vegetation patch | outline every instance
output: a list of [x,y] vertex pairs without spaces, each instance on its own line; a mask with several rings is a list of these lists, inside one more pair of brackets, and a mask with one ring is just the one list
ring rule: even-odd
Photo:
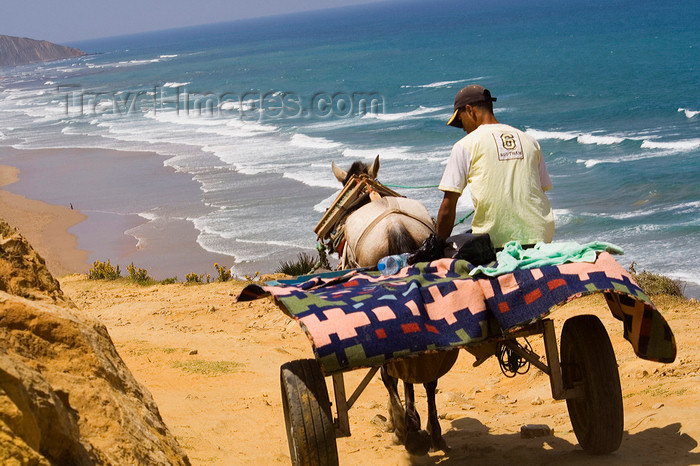
[[172,367],[178,368],[190,373],[194,373],[206,375],[219,375],[238,371],[242,364],[231,361],[217,361],[195,360],[189,361],[176,361],[172,363]]
[[138,268],[134,266],[133,262],[127,266],[127,270],[129,274],[129,279],[136,283],[140,285],[151,285],[156,283],[148,274],[147,269]]
[[[185,276],[186,282],[186,284],[202,284],[204,281],[204,275],[199,275],[193,272],[190,273]],[[207,275],[207,284],[209,281],[210,277],[211,276]]]
[[309,274],[316,268],[317,260],[311,255],[304,252],[299,253],[296,260],[286,261],[281,262],[279,266],[275,271],[275,273],[283,273],[287,275],[297,276]]
[[[178,352],[185,352],[190,351],[184,348],[155,347],[143,347],[135,349],[129,350],[128,349],[128,353],[132,355],[139,356],[150,354],[157,352],[161,352],[167,354],[172,354]],[[142,343],[147,343],[146,341]]]
[[635,269],[635,264],[634,262],[629,266],[629,271],[637,284],[647,295],[656,295],[663,294],[673,296],[683,297],[684,288],[681,283],[681,282],[662,275],[652,273],[645,270],[638,274]]
[[231,280],[232,276],[231,270],[226,268],[227,267],[222,266],[217,263],[214,264],[218,274],[217,281],[222,282],[226,282],[230,280]]
[[633,396],[638,395],[658,397],[667,397],[680,396],[687,392],[687,388],[681,388],[677,390],[672,390],[667,387],[663,385],[656,385],[637,392],[630,393],[623,396],[623,398],[629,398]]
[[[88,279],[99,280],[115,280],[121,278],[121,273],[119,265],[113,266],[109,260],[102,262],[98,260],[94,262],[92,267],[88,273]],[[177,283],[177,276],[166,278],[158,282],[149,276],[147,270],[135,267],[133,262],[126,267],[129,274],[126,279],[141,285],[153,285],[157,283],[165,285]]]
[[118,265],[115,267],[111,264],[109,259],[107,262],[102,262],[98,260],[93,263],[93,265],[88,274],[88,278],[98,280],[100,279],[105,280],[115,280],[121,276],[120,269]]

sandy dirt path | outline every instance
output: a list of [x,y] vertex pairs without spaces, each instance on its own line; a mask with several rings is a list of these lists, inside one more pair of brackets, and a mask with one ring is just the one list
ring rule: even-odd
[[[92,281],[79,274],[62,278],[62,288],[78,306],[106,324],[119,352],[138,380],[152,392],[164,419],[195,465],[266,464],[289,464],[289,458],[279,384],[279,365],[292,360],[313,357],[311,346],[297,324],[282,314],[269,298],[247,303],[234,303],[244,283],[234,282],[189,286],[178,284],[143,287],[120,280],[114,282]],[[573,433],[565,402],[552,400],[548,378],[535,368],[512,379],[503,376],[494,357],[475,369],[471,365],[474,357],[463,351],[454,369],[440,380],[437,402],[445,439],[452,449],[422,457],[409,457],[402,447],[392,444],[392,434],[384,432],[371,422],[377,414],[385,415],[386,391],[376,376],[350,411],[352,437],[337,440],[341,464],[365,465],[438,464],[592,464],[615,465],[642,464],[700,464],[700,345],[697,332],[700,321],[700,306],[697,302],[657,296],[654,300],[674,331],[679,349],[676,362],[666,365],[640,360],[622,337],[622,324],[611,316],[601,296],[579,299],[552,314],[559,333],[564,319],[579,313],[598,314],[610,334],[618,359],[624,400],[625,432],[620,450],[611,455],[592,458],[581,450]],[[554,436],[521,440],[520,429],[523,424],[546,424],[554,429]],[[364,370],[346,373],[346,385],[354,387],[364,375]],[[418,408],[425,423],[425,394],[421,386],[416,388]],[[542,344],[534,339],[534,348]]]

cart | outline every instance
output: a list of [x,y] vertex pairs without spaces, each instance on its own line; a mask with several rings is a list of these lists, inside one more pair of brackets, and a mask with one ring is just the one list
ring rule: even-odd
[[[586,294],[604,293],[613,315],[622,320],[624,334],[640,357],[661,362],[673,362],[676,352],[674,337],[667,323],[631,278],[608,254],[604,252],[594,264],[571,264],[522,272],[465,290],[473,295],[477,289],[486,290],[483,334],[450,347],[462,347],[476,356],[475,367],[504,348],[549,375],[553,399],[565,400],[575,435],[583,450],[591,454],[604,454],[618,450],[623,432],[623,410],[620,380],[614,351],[607,332],[600,320],[595,315],[580,315],[567,319],[562,328],[560,342],[556,339],[554,323],[547,315],[559,305]],[[398,283],[414,288],[415,276],[426,272],[434,263],[414,270],[404,268],[402,277],[389,277],[385,283],[373,273],[342,278],[311,276],[289,283],[273,283],[257,291],[272,293],[278,305],[290,315],[298,319],[311,341],[317,358],[291,361],[281,366],[281,388],[287,436],[293,464],[338,464],[336,439],[350,436],[349,411],[386,359],[368,357],[358,362],[349,361],[339,365],[321,351],[324,346],[317,328],[329,322],[314,323],[318,320],[314,315],[330,308],[334,310],[342,308],[333,298],[343,297],[347,286],[372,287],[404,294]],[[544,358],[518,342],[518,338],[541,335],[544,343]],[[344,372],[364,367],[367,373],[356,387],[346,387]],[[514,308],[518,300],[526,302],[539,295],[544,300],[528,314]],[[303,295],[314,301],[308,315],[292,309]],[[357,328],[365,331],[358,339],[373,335],[372,328],[382,324],[379,320]],[[442,266],[458,273],[459,265],[450,260],[442,260]],[[450,273],[438,272],[437,284],[449,283]],[[492,309],[504,309],[509,304],[515,313],[506,319],[508,312],[492,313]],[[326,377],[332,378],[333,404],[327,390]],[[346,354],[355,342],[354,337],[347,337]],[[472,314],[478,300],[471,296]],[[398,352],[403,358],[414,355]],[[511,286],[517,282],[517,291]]]
[[[558,400],[565,399],[575,434],[582,448],[588,453],[601,454],[616,451],[621,442],[623,431],[623,411],[620,381],[614,352],[605,328],[595,315],[582,315],[568,319],[562,330],[560,354],[558,350],[553,321],[549,319],[543,319],[521,330],[491,339],[477,346],[494,347],[503,344],[549,376],[553,399]],[[293,464],[338,464],[336,438],[351,436],[348,412],[380,368],[372,367],[348,398],[343,373],[331,375],[335,402],[331,404],[324,376],[316,359],[304,359],[289,362],[281,366],[281,385],[283,405],[288,441]],[[537,354],[518,344],[516,338],[541,335],[544,339],[546,364]],[[478,359],[479,364],[486,359]]]

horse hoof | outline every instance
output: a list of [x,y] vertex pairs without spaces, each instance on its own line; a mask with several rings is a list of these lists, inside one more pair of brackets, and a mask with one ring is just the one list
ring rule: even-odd
[[424,456],[429,452],[431,445],[431,441],[430,436],[427,431],[423,430],[418,431],[408,432],[406,438],[405,447],[408,453],[415,456]]

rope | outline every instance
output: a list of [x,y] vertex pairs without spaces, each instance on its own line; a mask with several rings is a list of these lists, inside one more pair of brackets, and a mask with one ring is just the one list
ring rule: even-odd
[[458,225],[462,223],[467,219],[473,214],[474,214],[474,210],[472,210],[472,211],[462,218],[456,222],[454,226],[453,227]]
[[438,185],[418,186],[410,186],[402,185],[388,184],[382,183],[382,185],[387,187],[394,188],[415,189],[421,189],[438,188]]
[[322,243],[318,242],[316,248],[319,254],[319,258],[312,268],[308,273],[308,274],[312,274],[326,262],[326,256],[325,247]]

